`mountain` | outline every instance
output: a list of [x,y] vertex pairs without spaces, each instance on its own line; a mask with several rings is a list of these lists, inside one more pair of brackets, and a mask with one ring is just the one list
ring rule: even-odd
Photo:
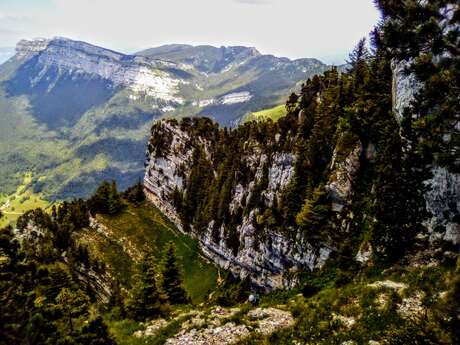
[[[293,85],[299,86],[299,82],[306,76],[308,77],[331,68],[316,59],[303,59],[291,60],[287,58],[281,58],[270,55],[262,55],[256,49],[238,46],[230,47],[195,46],[175,44],[145,50],[137,53],[143,56],[189,65],[199,72],[198,80],[201,87],[205,89],[225,91],[215,97],[215,93],[206,99],[196,100],[192,105],[205,108],[198,111],[198,115],[209,117],[215,120],[222,125],[234,125],[240,123],[242,116],[253,111],[264,109],[268,105],[275,105],[284,100],[285,95],[294,90]],[[189,114],[186,110],[183,114]]]
[[88,195],[102,179],[116,179],[123,190],[141,177],[143,153],[152,121],[159,118],[205,115],[213,118],[222,125],[237,125],[246,113],[262,109],[281,102],[284,95],[295,89],[301,81],[330,67],[314,59],[292,60],[261,54],[253,48],[172,45],[152,49],[133,55],[126,55],[86,43],[62,38],[52,38],[18,42],[15,56],[0,66],[0,163],[0,193],[9,194],[15,190],[24,172],[34,172],[34,190],[44,193],[50,199],[62,199]]
[[[373,52],[368,52],[364,38],[351,53],[349,71],[343,74],[334,68],[305,81],[299,93],[286,95],[285,114],[276,121],[247,121],[234,128],[224,128],[210,118],[195,117],[162,119],[153,123],[146,147],[144,180],[120,193],[115,182],[102,182],[90,198],[60,202],[47,213],[39,208],[20,215],[15,225],[0,229],[0,303],[1,339],[13,344],[148,344],[152,345],[209,344],[237,345],[276,344],[370,344],[460,344],[460,190],[458,104],[460,65],[458,23],[460,8],[455,1],[405,2],[378,0],[383,19],[373,31]],[[109,63],[121,74],[119,66],[138,71],[130,58],[123,63],[114,52]],[[254,117],[277,116],[278,108],[268,108]],[[190,48],[174,46],[160,49],[162,54]],[[33,175],[28,174],[15,196],[20,196]],[[221,59],[218,55],[208,68],[213,69]],[[162,71],[169,62],[160,62],[156,65]],[[52,80],[53,74],[46,70],[42,73]]]
[[[371,58],[362,39],[351,55],[350,73],[340,74],[335,68],[305,82],[299,95],[291,95],[286,103],[287,114],[276,121],[250,121],[230,130],[221,128],[210,119],[162,120],[154,124],[148,147],[144,182],[145,196],[174,222],[178,228],[199,240],[202,251],[219,266],[265,290],[288,288],[305,278],[307,271],[326,271],[337,264],[352,271],[361,267],[381,267],[396,263],[405,266],[457,261],[460,241],[460,192],[458,104],[453,100],[459,92],[449,86],[458,84],[458,51],[446,37],[444,52],[425,61],[427,38],[414,25],[413,32],[420,45],[418,50],[409,44],[414,38],[402,42],[393,34],[407,29],[405,21],[389,21],[376,33],[379,50]],[[439,26],[458,43],[457,26],[448,24],[458,18],[448,10],[440,12]],[[403,6],[383,2],[390,13],[411,11]],[[174,55],[185,47],[173,47],[159,53]],[[432,20],[438,16],[437,10],[429,6]],[[267,109],[268,117],[274,110]]]

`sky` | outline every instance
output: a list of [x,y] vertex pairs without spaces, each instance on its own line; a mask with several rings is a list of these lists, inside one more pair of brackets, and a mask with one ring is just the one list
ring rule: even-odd
[[371,0],[0,0],[0,47],[14,47],[17,41],[25,39],[60,36],[84,41],[125,53],[130,53],[164,44],[183,43],[195,45],[208,44],[216,46],[241,45],[255,47],[262,53],[292,58],[315,57],[332,64],[342,64],[350,52],[361,37],[367,36],[379,19],[379,14]]

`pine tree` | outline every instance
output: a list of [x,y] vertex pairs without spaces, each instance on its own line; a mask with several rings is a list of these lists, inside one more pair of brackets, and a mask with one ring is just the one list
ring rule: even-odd
[[165,249],[163,258],[161,275],[162,273],[161,288],[167,295],[169,300],[172,304],[183,304],[188,302],[188,298],[186,292],[182,286],[183,283],[176,255],[176,249],[174,244],[170,242]]
[[57,219],[57,212],[56,205],[53,204],[52,209],[51,217],[53,221],[56,221]]
[[140,180],[139,180],[137,184],[132,187],[128,188],[128,189],[124,194],[126,199],[131,202],[137,204],[142,203],[145,199],[145,195],[143,190],[143,186]]
[[112,215],[118,213],[121,209],[123,206],[122,201],[120,195],[117,190],[117,185],[115,180],[112,180],[109,196],[107,203],[107,213]]
[[153,318],[159,316],[164,310],[166,297],[160,293],[157,287],[155,267],[155,260],[153,254],[150,252],[146,252],[143,257],[140,267],[140,273],[138,278],[138,282],[132,289],[130,298],[127,305],[127,308],[131,315],[133,317],[138,320],[143,320],[147,318]]
[[70,331],[73,332],[73,319],[88,314],[88,298],[83,292],[79,290],[75,292],[67,288],[63,288],[56,298],[57,306],[61,310],[64,317],[67,320]]
[[301,210],[296,217],[296,222],[302,230],[306,232],[312,239],[315,238],[325,240],[327,236],[324,235],[324,228],[330,216],[330,210],[331,208],[327,193],[322,183],[314,191],[312,197],[306,200]]
[[358,43],[353,50],[349,55],[349,57],[347,61],[347,63],[351,65],[351,67],[350,71],[354,71],[361,62],[364,61],[368,60],[370,56],[369,52],[366,46],[366,38],[361,38],[358,42]]
[[370,57],[369,51],[366,46],[366,39],[362,37],[352,52],[349,56],[347,63],[351,66],[348,71],[348,72],[352,74],[354,78],[353,79],[354,90],[356,91],[359,86],[363,83],[367,69],[367,63]]
[[291,93],[286,103],[286,111],[291,114],[297,113],[298,111],[298,104],[299,96],[295,93]]
[[126,317],[126,312],[124,304],[124,299],[122,293],[120,282],[118,280],[114,280],[111,285],[111,292],[112,290],[108,304],[109,308],[111,308],[113,314],[123,318]]

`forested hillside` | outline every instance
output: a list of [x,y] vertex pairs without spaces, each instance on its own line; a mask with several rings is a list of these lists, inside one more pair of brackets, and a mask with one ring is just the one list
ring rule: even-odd
[[[349,56],[349,70],[342,72],[334,68],[304,81],[299,92],[287,95],[285,115],[276,120],[248,121],[233,129],[223,128],[208,118],[164,119],[153,124],[147,148],[144,180],[120,194],[116,182],[103,182],[88,200],[79,199],[54,206],[48,214],[40,209],[25,213],[15,226],[0,230],[0,343],[37,344],[297,344],[456,344],[460,342],[460,258],[459,92],[460,80],[459,30],[460,8],[455,0],[400,1],[378,0],[383,19],[372,33],[369,46],[363,38]],[[176,46],[155,52],[180,58],[191,47]],[[201,69],[212,69],[220,66],[199,64],[203,61],[193,60]]]

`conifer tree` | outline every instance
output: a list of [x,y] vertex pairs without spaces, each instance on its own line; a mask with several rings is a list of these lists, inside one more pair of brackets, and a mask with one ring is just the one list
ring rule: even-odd
[[83,292],[79,290],[75,292],[67,288],[63,288],[56,298],[57,306],[61,310],[63,315],[67,321],[71,332],[74,330],[73,323],[73,319],[88,314],[88,298]]
[[296,222],[302,230],[307,232],[310,236],[325,239],[322,235],[322,231],[330,215],[330,201],[328,200],[328,196],[323,184],[320,184],[314,191],[312,197],[306,200],[301,210],[296,217]]
[[76,339],[77,343],[83,345],[116,345],[116,343],[109,334],[107,327],[103,321],[103,320],[100,316],[95,319],[89,322],[89,324],[84,326],[80,333]]
[[137,184],[132,187],[129,188],[124,194],[126,199],[133,203],[137,204],[143,202],[145,199],[145,195],[143,190],[143,186],[140,180],[139,180]]
[[159,316],[164,310],[164,305],[166,300],[165,296],[161,294],[157,287],[155,267],[155,260],[153,254],[150,252],[145,253],[140,266],[140,273],[138,279],[138,283],[132,288],[130,299],[128,302],[127,309],[136,320],[143,320],[147,318],[153,318]]
[[169,300],[172,304],[182,304],[187,303],[188,300],[186,292],[182,286],[183,283],[176,255],[176,249],[174,244],[170,242],[165,249],[163,258],[161,275],[162,273],[161,287],[162,291],[166,293]]
[[89,206],[90,208],[93,212],[97,212],[106,213],[108,210],[107,204],[110,197],[112,191],[111,188],[110,184],[106,181],[104,181],[97,189],[95,193],[88,201]]
[[295,93],[291,93],[286,103],[286,111],[289,113],[295,113],[298,108],[298,104],[299,96]]
[[111,288],[112,292],[108,304],[110,308],[115,309],[118,314],[121,318],[126,316],[126,312],[125,307],[123,302],[123,298],[121,288],[120,282],[116,279],[112,284]]
[[57,210],[56,205],[53,205],[52,208],[51,217],[53,221],[56,221],[57,219]]
[[110,214],[116,214],[122,207],[122,203],[121,198],[117,190],[117,185],[115,180],[112,180],[109,197],[107,204],[107,212]]
[[351,66],[348,71],[348,72],[352,74],[354,78],[353,79],[354,91],[356,92],[357,88],[363,83],[367,69],[367,63],[370,57],[370,54],[366,46],[366,38],[361,38],[358,43],[352,52],[349,56],[347,63]]

